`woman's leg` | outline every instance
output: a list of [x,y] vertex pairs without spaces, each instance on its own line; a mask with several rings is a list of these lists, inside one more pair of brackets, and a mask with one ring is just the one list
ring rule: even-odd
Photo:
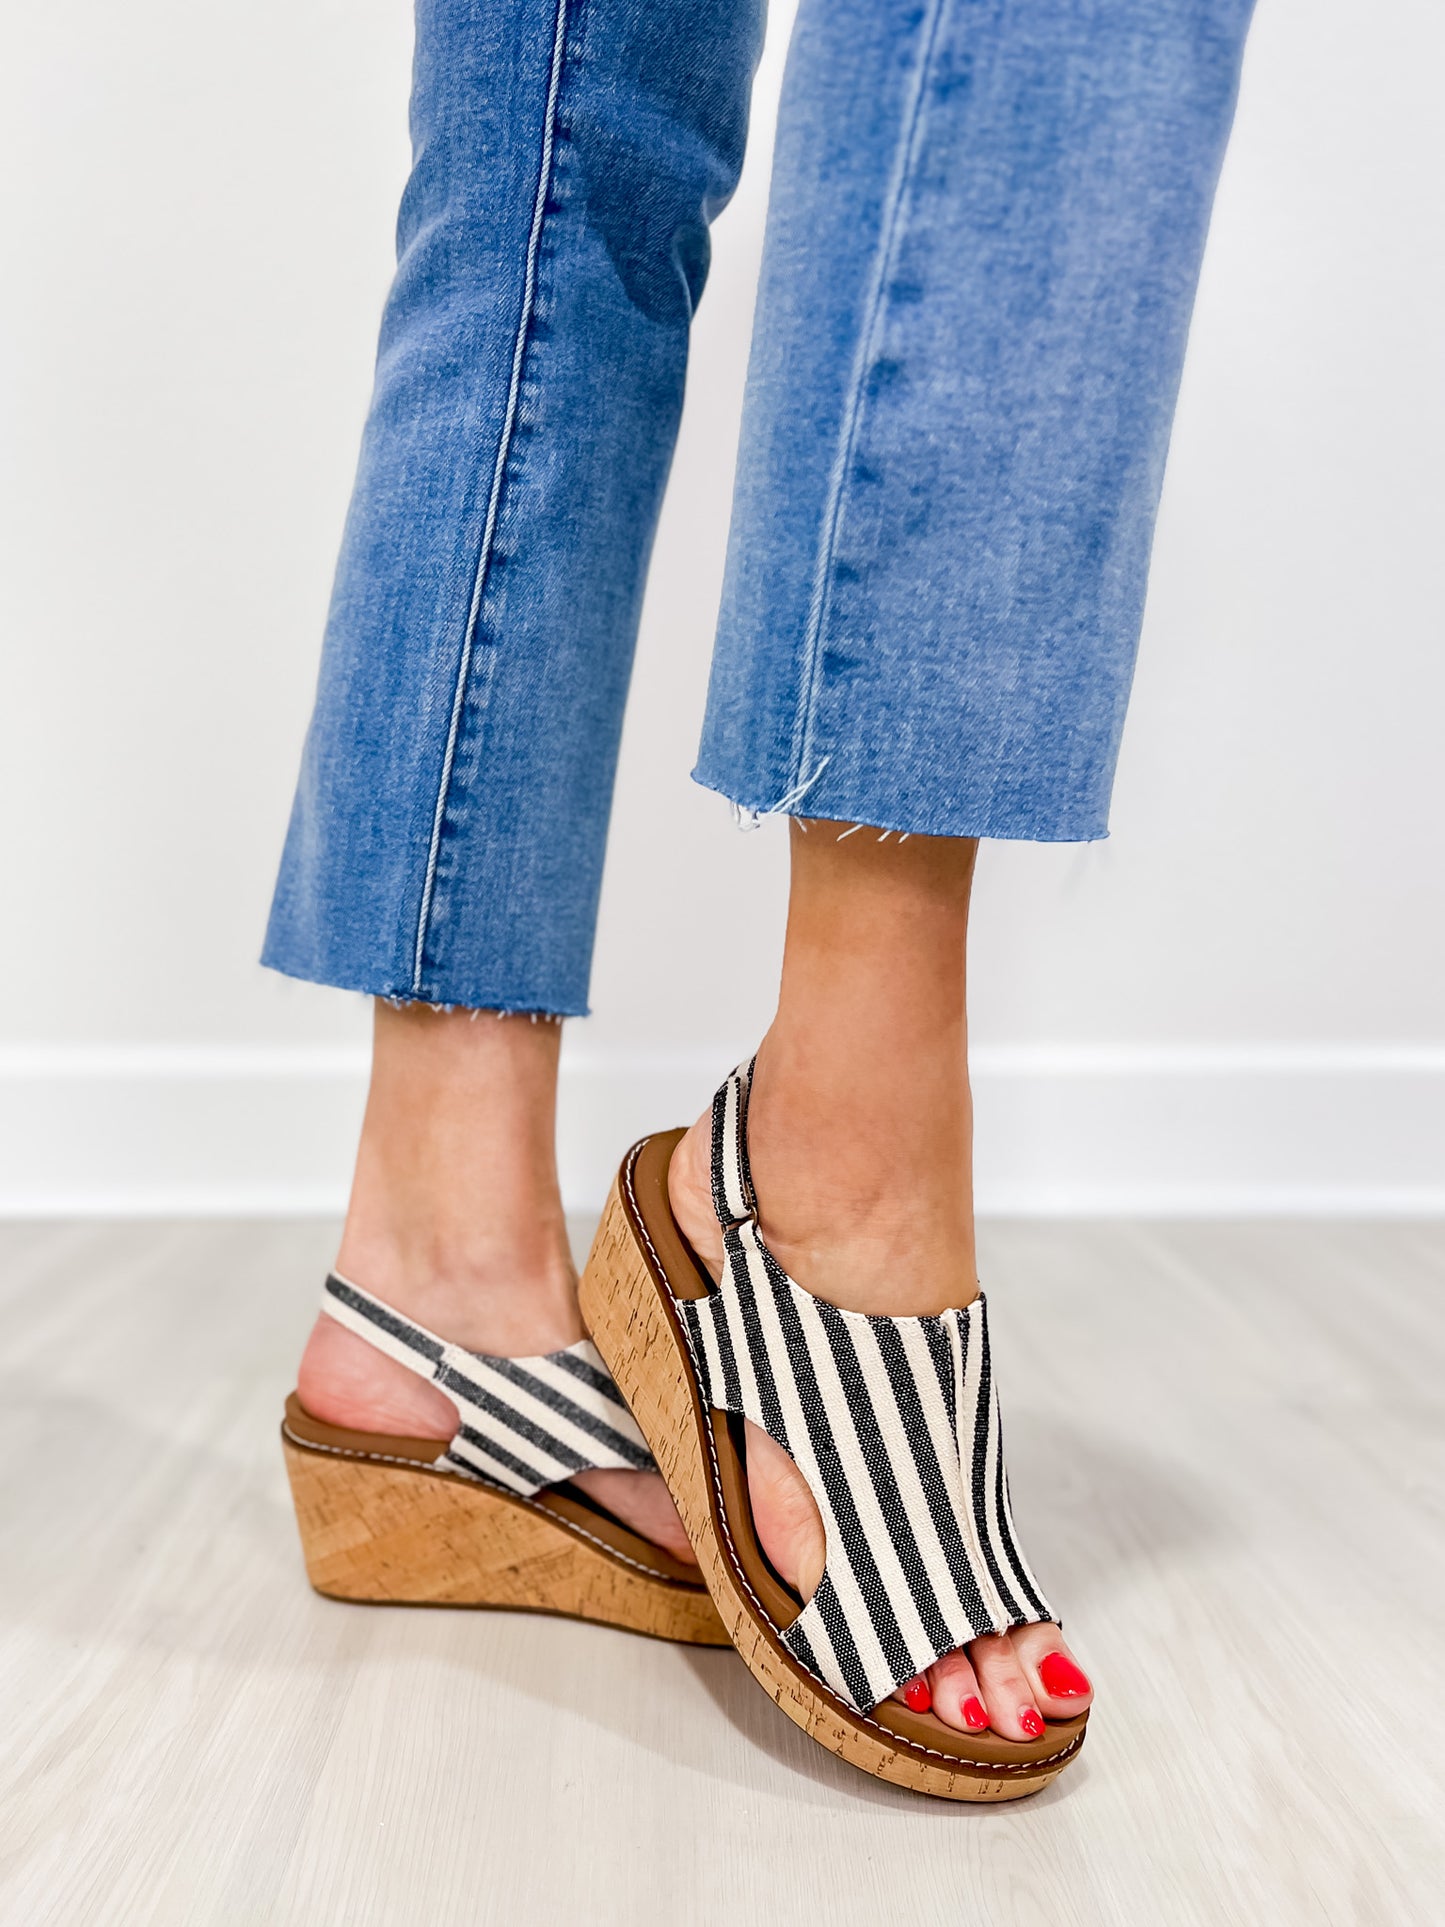
[[[412,122],[415,158],[400,217],[398,273],[386,308],[373,398],[334,593],[315,707],[267,938],[264,961],[288,973],[406,1003],[378,1003],[372,1085],[339,1266],[360,1284],[458,1342],[515,1355],[549,1350],[581,1336],[552,1150],[558,1022],[533,1020],[583,1011],[612,781],[645,567],[680,410],[689,325],[708,265],[707,225],[736,185],[761,26],[760,0],[418,0]],[[446,1437],[456,1424],[451,1402],[324,1317],[307,1345],[298,1390],[314,1418],[360,1429]],[[639,1529],[678,1545],[677,1519],[653,1475],[598,1471],[583,1481]]]
[[[1248,0],[1124,0],[1111,7],[967,0],[803,0],[787,81],[723,609],[698,776],[750,813],[793,813],[792,892],[778,1013],[758,1053],[747,1118],[761,1231],[796,1282],[851,1310],[905,1316],[966,1304],[975,1296],[965,1004],[965,935],[977,837],[1101,837],[1139,626],[1154,514],[1208,209],[1233,105]],[[986,1722],[1012,1740],[1087,1704],[1088,1686],[1052,1625],[978,1640],[929,1669],[934,1710],[959,1728]],[[792,1459],[755,1427],[749,1431],[749,1479],[758,1534],[776,1569],[807,1597],[823,1571],[823,1528]],[[702,1256],[720,1263],[704,1116],[672,1159],[672,1207]]]

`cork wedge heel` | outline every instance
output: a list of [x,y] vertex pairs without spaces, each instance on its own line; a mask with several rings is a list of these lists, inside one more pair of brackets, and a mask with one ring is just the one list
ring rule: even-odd
[[[780,1270],[758,1234],[745,1143],[747,1066],[725,1084],[714,1105],[714,1196],[728,1257],[722,1283],[714,1284],[675,1225],[667,1195],[667,1173],[681,1130],[644,1139],[628,1153],[613,1187],[581,1282],[582,1317],[651,1448],[675,1501],[724,1625],[752,1675],[788,1717],[826,1750],[890,1784],[958,1802],[1009,1801],[1041,1790],[1080,1753],[1088,1716],[1047,1724],[1036,1741],[961,1732],[889,1695],[943,1653],[988,1631],[1053,1618],[1019,1549],[1008,1504],[981,1298],[965,1310],[932,1319],[859,1318],[808,1296]],[[744,1459],[744,1416],[764,1425],[791,1453],[819,1502],[829,1546],[824,1578],[811,1600],[802,1603],[767,1564],[752,1524]]]
[[451,1441],[356,1432],[324,1424],[308,1413],[294,1392],[286,1400],[282,1442],[309,1583],[327,1597],[354,1602],[461,1606],[555,1613],[683,1643],[722,1646],[728,1638],[697,1572],[625,1526],[569,1481],[588,1464],[650,1468],[646,1447],[589,1342],[540,1359],[501,1359],[465,1352],[393,1313],[349,1282],[332,1276],[323,1297],[323,1310],[446,1390],[459,1409],[460,1427]]

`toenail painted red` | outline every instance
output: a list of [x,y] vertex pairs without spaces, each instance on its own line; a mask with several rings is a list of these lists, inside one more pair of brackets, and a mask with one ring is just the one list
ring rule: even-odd
[[1049,1652],[1039,1663],[1039,1678],[1044,1689],[1051,1697],[1064,1698],[1083,1696],[1091,1692],[1091,1683],[1081,1669],[1063,1652]]
[[903,1699],[910,1709],[920,1713],[929,1711],[932,1705],[932,1696],[928,1682],[921,1676],[910,1681],[903,1689]]
[[1019,1711],[1019,1722],[1026,1735],[1032,1738],[1042,1737],[1045,1730],[1044,1722],[1039,1712],[1031,1706],[1026,1706]]
[[975,1696],[970,1696],[963,1702],[961,1710],[963,1719],[967,1728],[972,1731],[981,1731],[988,1726],[988,1715],[981,1701]]

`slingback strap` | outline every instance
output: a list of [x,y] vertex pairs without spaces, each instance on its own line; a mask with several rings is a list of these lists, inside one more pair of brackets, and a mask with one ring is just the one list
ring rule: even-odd
[[653,1469],[654,1464],[638,1427],[594,1346],[587,1339],[545,1356],[506,1358],[474,1353],[441,1338],[380,1302],[355,1284],[333,1273],[325,1281],[320,1305],[325,1314],[446,1393],[458,1410],[459,1429],[437,1464],[460,1476],[482,1480],[523,1497],[594,1468]]
[[746,1149],[747,1065],[732,1074],[714,1104],[713,1170],[726,1256],[723,1281],[703,1299],[674,1299],[706,1403],[760,1424],[794,1458],[818,1506],[826,1532],[826,1566],[816,1593],[781,1637],[796,1659],[855,1710],[864,1712],[945,1653],[983,1634],[1055,1618],[1020,1548],[1010,1506],[984,1300],[934,1316],[894,1318],[848,1313],[809,1294],[787,1276],[759,1235]]
[[747,1105],[754,1059],[733,1073],[718,1090],[713,1099],[711,1137],[711,1189],[714,1212],[723,1228],[757,1214],[747,1149]]

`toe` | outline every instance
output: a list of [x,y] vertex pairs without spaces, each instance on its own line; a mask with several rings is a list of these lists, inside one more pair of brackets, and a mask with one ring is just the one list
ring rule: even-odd
[[1057,1625],[1045,1623],[1015,1629],[1009,1636],[1015,1655],[1031,1687],[1035,1703],[1048,1719],[1065,1719],[1076,1717],[1090,1705],[1093,1691],[1091,1682],[1068,1647]]
[[1045,1724],[1036,1700],[1035,1688],[1025,1673],[1008,1635],[988,1635],[973,1641],[968,1652],[992,1729],[1002,1737],[1015,1740],[1040,1738]]
[[928,1675],[913,1676],[896,1690],[892,1696],[902,1701],[912,1710],[920,1713],[929,1711],[932,1706],[932,1693]]
[[983,1730],[989,1723],[988,1714],[980,1696],[977,1677],[966,1653],[957,1649],[944,1656],[929,1669],[927,1677],[934,1714],[945,1724],[960,1730],[975,1732]]

